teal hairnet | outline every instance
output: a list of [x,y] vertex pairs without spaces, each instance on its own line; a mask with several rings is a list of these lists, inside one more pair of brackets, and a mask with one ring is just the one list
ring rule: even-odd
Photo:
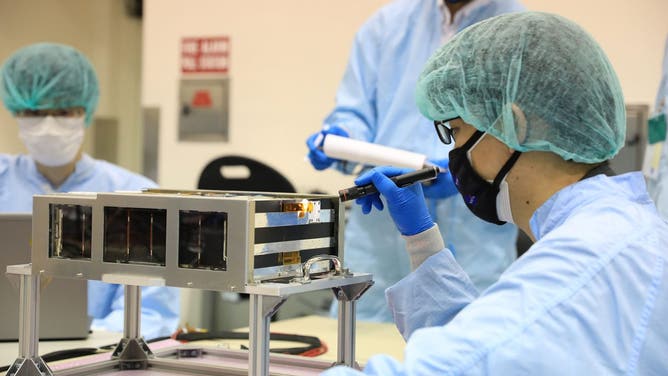
[[24,110],[60,109],[75,107],[84,107],[86,114],[86,124],[90,124],[92,117],[97,105],[99,96],[98,81],[93,67],[86,57],[74,48],[65,45],[49,43],[39,43],[22,48],[16,52],[5,61],[0,72],[0,95],[6,108],[14,114]]
[[600,47],[587,32],[571,21],[557,15],[535,12],[524,12],[493,17],[465,29],[437,51],[429,60],[418,81],[416,92],[417,105],[425,116],[433,120],[447,120],[459,117],[479,130],[487,132],[517,151],[548,151],[556,153],[566,160],[587,163],[595,163],[611,159],[622,147],[626,135],[625,110],[621,88],[617,77],[609,61]]

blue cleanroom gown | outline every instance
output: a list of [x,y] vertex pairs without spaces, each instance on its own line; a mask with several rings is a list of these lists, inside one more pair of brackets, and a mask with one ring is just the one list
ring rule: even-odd
[[[478,21],[503,13],[524,10],[523,6],[514,0],[475,0],[459,11],[452,23],[443,21],[451,17],[440,0],[398,0],[382,8],[366,22],[356,36],[347,68],[336,97],[336,107],[325,120],[325,125],[337,125],[347,130],[351,138],[425,154],[432,160],[447,158],[451,147],[442,144],[438,139],[432,123],[420,114],[415,103],[414,94],[417,79],[429,57],[443,42],[456,32]],[[373,273],[375,284],[357,303],[358,320],[391,321],[391,316],[385,302],[384,290],[408,274],[410,270],[409,261],[404,249],[404,242],[386,210],[364,215],[359,206],[354,205],[349,213],[345,234],[345,263],[352,271]],[[467,208],[459,194],[447,199],[429,200],[431,215],[438,224],[447,245],[454,250],[457,260],[481,289],[493,283],[515,258],[517,229],[512,225],[496,226],[476,218]],[[346,173],[353,173],[354,166],[349,163],[337,163],[336,168]]]
[[[655,202],[659,212],[664,218],[668,218],[668,140],[664,141],[657,177],[648,177],[647,181],[649,194]],[[668,38],[666,42],[663,61],[662,76],[656,99],[655,108],[656,113],[664,113],[668,118]]]
[[[410,275],[388,290],[387,296],[399,328],[407,341],[404,364],[385,356],[372,357],[365,367],[365,374],[382,375],[662,375],[668,370],[668,282],[668,222],[660,218],[647,192],[641,173],[635,172],[611,178],[601,175],[584,180],[558,191],[534,213],[529,224],[538,241],[501,276],[497,282],[479,296],[447,249],[430,257]],[[341,367],[325,372],[327,376],[360,374],[350,369]]]
[[[29,156],[21,155],[16,156],[0,154],[0,212],[32,212],[32,195],[74,191],[103,192],[119,190],[133,190],[156,187],[154,182],[142,176],[101,160],[96,160],[85,154],[76,164],[74,173],[55,191],[47,180],[37,171],[34,161]],[[179,305],[179,290],[175,288],[157,287],[143,287],[142,292],[142,314],[141,331],[143,336],[148,339],[171,334],[178,327]],[[88,315],[94,318],[93,327],[99,327],[113,331],[123,331],[123,309],[124,303],[122,286],[95,281],[88,281]]]

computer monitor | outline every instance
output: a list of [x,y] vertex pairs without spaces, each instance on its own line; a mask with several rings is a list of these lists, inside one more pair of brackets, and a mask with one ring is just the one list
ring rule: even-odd
[[[0,268],[2,276],[0,276],[0,341],[6,341],[17,340],[19,331],[19,301],[18,276],[12,276],[6,275],[6,266],[30,263],[31,245],[31,213],[18,213],[4,214],[0,213]],[[89,332],[90,321],[87,315],[87,281],[70,279],[52,279],[49,283],[42,287],[40,298],[40,311],[39,334],[40,339],[79,339],[86,338]],[[13,283],[8,277],[15,279]]]

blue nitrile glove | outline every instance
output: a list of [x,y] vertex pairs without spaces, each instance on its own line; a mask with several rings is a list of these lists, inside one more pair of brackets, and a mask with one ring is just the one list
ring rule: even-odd
[[434,222],[429,214],[422,190],[421,184],[415,184],[401,189],[388,177],[399,175],[413,170],[386,166],[375,168],[362,175],[354,181],[357,186],[373,183],[379,192],[356,199],[356,203],[362,206],[363,213],[367,214],[371,211],[372,206],[379,210],[383,209],[384,205],[380,198],[381,193],[387,202],[389,212],[401,234],[406,236],[418,234],[432,227]]
[[307,139],[306,143],[309,150],[308,156],[309,160],[316,170],[323,170],[331,166],[336,160],[327,156],[321,149],[327,134],[332,134],[344,137],[349,137],[348,133],[345,130],[338,126],[331,126],[325,125],[321,131],[313,134]]
[[448,168],[448,159],[444,159],[440,160],[429,160],[430,164],[438,166],[447,171],[445,172],[439,173],[436,179],[423,183],[423,191],[426,198],[435,199],[444,199],[452,196],[458,194],[458,192]]

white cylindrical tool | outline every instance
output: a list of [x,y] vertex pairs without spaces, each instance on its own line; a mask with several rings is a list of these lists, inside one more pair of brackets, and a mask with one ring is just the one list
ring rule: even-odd
[[370,143],[332,134],[325,135],[323,147],[324,153],[329,157],[368,165],[379,166],[387,165],[417,169],[423,168],[427,163],[427,158],[425,155],[404,150]]

